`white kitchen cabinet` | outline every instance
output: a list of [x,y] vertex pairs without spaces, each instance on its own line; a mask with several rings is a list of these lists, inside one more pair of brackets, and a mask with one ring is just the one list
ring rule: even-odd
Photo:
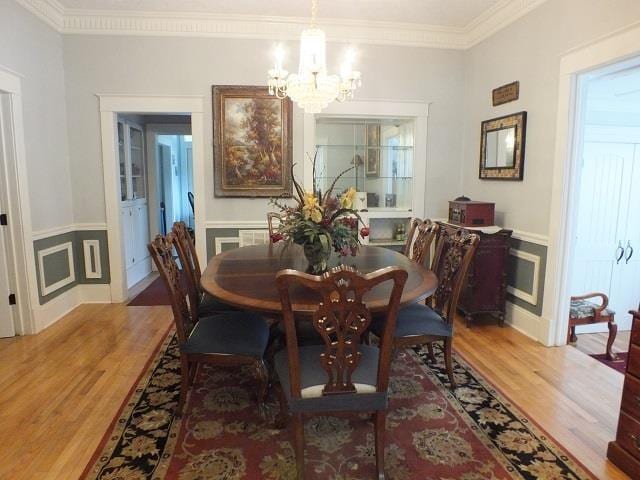
[[146,196],[146,167],[144,151],[144,135],[142,127],[124,120],[118,122],[118,136],[120,173],[122,234],[127,278],[127,284],[129,288],[141,280],[151,272],[151,260],[147,248],[149,237],[148,206]]

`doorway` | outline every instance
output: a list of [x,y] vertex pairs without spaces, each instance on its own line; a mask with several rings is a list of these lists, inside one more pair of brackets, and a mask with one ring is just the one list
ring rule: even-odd
[[[577,140],[576,149],[577,157],[574,181],[573,235],[570,243],[572,252],[568,278],[569,295],[581,295],[593,292],[601,292],[608,296],[610,309],[616,312],[615,319],[620,331],[631,329],[631,317],[627,312],[638,307],[640,300],[640,212],[636,190],[640,184],[640,58],[636,58],[583,74],[578,79],[578,110],[580,114],[576,124]],[[578,327],[576,333],[607,332],[607,324],[601,323]]]
[[197,200],[205,198],[206,184],[204,153],[204,100],[203,96],[115,95],[99,95],[100,109],[104,183],[111,283],[110,288],[112,302],[124,302],[128,297],[127,276],[126,272],[123,224],[120,210],[121,202],[119,195],[120,175],[118,157],[118,114],[153,115],[164,115],[168,114],[181,116],[188,115],[191,120],[192,135],[193,191],[195,198],[195,232],[197,254],[201,258],[206,258],[206,227],[205,223],[206,213],[206,202]]
[[11,337],[16,335],[15,322],[15,282],[12,274],[15,270],[10,253],[12,251],[11,244],[11,237],[9,233],[9,205],[7,175],[7,164],[11,160],[7,157],[12,154],[10,146],[13,143],[9,137],[11,130],[8,126],[9,119],[8,96],[0,93],[0,337]]

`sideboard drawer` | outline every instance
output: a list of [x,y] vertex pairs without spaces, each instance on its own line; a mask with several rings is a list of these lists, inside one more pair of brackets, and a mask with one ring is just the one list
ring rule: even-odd
[[629,355],[628,358],[627,373],[633,374],[637,377],[640,377],[640,346],[634,345],[630,345]]
[[621,409],[626,413],[634,417],[640,419],[640,379],[628,374],[626,374],[621,405]]
[[630,416],[622,412],[621,411],[616,441],[629,453],[635,457],[640,459],[640,422],[634,419]]

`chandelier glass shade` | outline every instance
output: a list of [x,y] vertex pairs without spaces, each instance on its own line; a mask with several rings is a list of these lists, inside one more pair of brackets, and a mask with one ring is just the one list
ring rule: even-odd
[[274,67],[268,71],[269,78],[268,83],[269,93],[279,98],[289,97],[308,113],[318,113],[334,100],[343,101],[353,97],[354,90],[361,85],[360,72],[353,70],[352,65],[355,55],[353,50],[348,51],[339,75],[328,75],[326,65],[326,39],[324,31],[315,26],[315,20],[317,8],[317,0],[312,0],[312,26],[302,31],[300,41],[300,52],[298,73],[289,73],[282,68],[283,52],[280,47],[276,52],[276,59]]

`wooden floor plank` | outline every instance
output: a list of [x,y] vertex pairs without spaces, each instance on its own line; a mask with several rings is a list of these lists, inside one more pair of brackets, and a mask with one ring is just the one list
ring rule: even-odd
[[[123,305],[83,305],[37,336],[0,339],[0,435],[7,440],[0,449],[0,477],[14,480],[31,479],[73,479],[79,476],[134,382],[171,323],[170,307],[127,307]],[[605,459],[606,445],[615,435],[623,376],[571,346],[546,348],[513,329],[484,324],[466,328],[462,322],[457,323],[454,347],[472,366],[569,451],[600,479],[622,479],[626,477]],[[600,348],[599,344],[581,338],[578,343]]]

